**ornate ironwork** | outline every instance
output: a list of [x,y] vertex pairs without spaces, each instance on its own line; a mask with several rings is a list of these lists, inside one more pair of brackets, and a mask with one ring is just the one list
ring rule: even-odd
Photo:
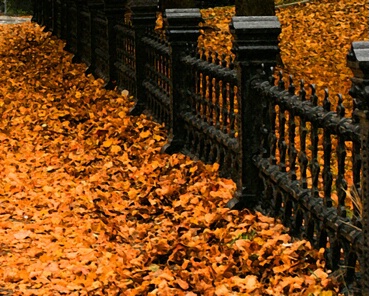
[[67,0],[67,30],[66,41],[66,45],[65,49],[74,54],[76,54],[78,50],[78,13],[77,4],[76,2],[71,0]]
[[111,0],[100,1],[94,0],[88,0],[89,10],[90,8],[91,24],[91,64],[87,72],[103,79],[106,83],[105,88],[114,88],[116,84],[117,76],[115,65],[116,59],[116,32],[115,27],[124,16],[127,1],[121,1],[119,2]]
[[134,28],[135,36],[135,64],[135,73],[136,83],[134,93],[136,96],[136,103],[134,107],[131,111],[131,115],[137,115],[142,113],[147,107],[147,99],[144,87],[143,86],[144,81],[146,78],[146,62],[147,54],[143,39],[147,31],[153,30],[155,26],[157,6],[157,1],[153,0],[140,0],[138,1],[134,1],[130,7],[132,12],[131,21]]
[[[355,269],[357,264],[360,236],[360,217],[353,216],[354,209],[349,216],[347,206],[350,201],[346,195],[348,172],[346,168],[348,159],[347,154],[357,152],[360,146],[360,137],[359,126],[353,118],[345,117],[345,110],[342,103],[342,97],[338,96],[338,106],[336,111],[331,111],[331,105],[327,89],[320,107],[314,84],[310,86],[310,97],[306,99],[306,93],[304,83],[300,83],[299,95],[295,95],[295,88],[291,77],[287,89],[281,73],[276,86],[268,81],[259,81],[254,86],[260,100],[264,102],[263,121],[264,131],[268,134],[262,142],[261,152],[273,146],[266,155],[261,153],[253,158],[263,178],[264,190],[261,204],[264,212],[270,213],[280,218],[291,230],[294,235],[309,239],[316,248],[326,247],[326,256],[328,267],[333,270],[342,269],[345,275],[345,282],[351,287],[355,280]],[[356,183],[360,183],[360,162],[356,159],[350,165],[355,168],[351,171],[351,177]],[[333,150],[332,140],[336,141],[335,161],[332,157]],[[299,123],[299,137],[296,136],[296,122]],[[323,143],[319,142],[318,134],[323,133]],[[333,199],[333,179],[336,190],[335,194],[337,198]],[[333,177],[332,166],[337,167],[337,171]],[[347,143],[352,144],[353,150],[346,147]],[[319,187],[323,179],[323,188]]]
[[78,27],[77,29],[78,33],[77,48],[77,52],[75,56],[76,57],[75,61],[82,62],[89,66],[91,65],[91,56],[92,52],[91,43],[91,16],[88,4],[86,0],[78,0]]
[[[369,78],[369,41],[363,42],[354,42],[347,57],[349,66],[355,76],[352,79],[352,87],[350,91],[351,96],[354,98],[354,105],[356,108],[354,115],[354,120],[355,122],[359,121],[361,141],[361,160],[356,155],[355,163],[358,165],[362,160],[362,179],[357,178],[354,180],[356,188],[362,185],[358,191],[360,197],[361,207],[362,240],[360,241],[359,248],[360,271],[362,275],[361,286],[357,288],[365,295],[369,294],[369,152]],[[358,152],[358,147],[356,147],[356,152]]]
[[185,71],[190,74],[192,87],[187,89],[185,96],[186,100],[186,110],[183,114],[185,139],[184,152],[207,163],[219,162],[222,175],[236,180],[239,173],[239,161],[238,157],[239,145],[237,137],[237,130],[239,130],[239,119],[237,97],[237,75],[232,59],[228,62],[225,55],[221,57],[216,53],[202,51],[201,54],[194,53],[185,57],[183,61],[186,66]]
[[68,10],[67,1],[65,0],[61,0],[60,21],[58,18],[57,23],[61,22],[60,23],[60,25],[59,24],[56,26],[60,26],[60,31],[60,38],[66,40],[67,38],[68,32],[69,34],[67,25],[68,23],[67,19],[68,17]]
[[137,98],[136,89],[136,64],[135,41],[135,32],[133,27],[130,22],[129,15],[124,18],[123,17],[115,28],[116,32],[116,38],[117,48],[116,46],[117,59],[114,65],[115,65],[117,76],[117,85],[119,89],[124,89],[128,90],[131,95]]
[[42,17],[43,15],[42,22],[42,26],[45,26],[45,30],[48,31],[52,31],[53,27],[52,25],[53,21],[53,1],[51,0],[43,0],[43,10]]
[[[300,81],[297,88],[292,77],[284,78],[282,72],[272,76],[272,68],[276,63],[280,25],[275,17],[234,17],[230,28],[234,37],[233,51],[237,60],[196,48],[201,16],[198,9],[179,9],[167,10],[164,16],[165,38],[154,31],[157,8],[157,0],[134,0],[131,5],[131,17],[125,18],[125,1],[113,0],[34,0],[34,20],[61,37],[64,31],[68,49],[83,61],[91,64],[89,70],[112,86],[115,79],[120,89],[128,89],[137,100],[131,114],[139,114],[146,110],[157,120],[166,124],[169,131],[168,143],[162,150],[169,153],[181,151],[206,162],[219,162],[222,174],[235,180],[238,188],[237,195],[228,203],[229,207],[252,207],[279,218],[289,227],[293,235],[310,240],[316,248],[326,248],[327,268],[343,271],[346,286],[358,295],[369,295],[369,152],[369,42],[354,42],[348,57],[348,63],[354,74],[353,83],[350,93],[353,98],[354,113],[350,116],[346,114],[342,96],[337,96],[337,108],[332,111],[331,97],[326,89],[322,98],[318,97],[316,87]],[[50,14],[56,19],[50,25]],[[352,203],[352,196],[358,200]]]
[[41,16],[42,10],[41,5],[41,1],[37,0],[32,0],[32,7],[33,12],[31,20],[32,22],[39,23],[41,22]]
[[[234,39],[232,51],[236,54],[236,65],[238,73],[238,106],[240,117],[239,133],[240,135],[239,146],[239,157],[241,170],[237,180],[238,191],[236,196],[227,204],[231,207],[238,205],[251,207],[258,202],[258,197],[262,188],[258,170],[253,163],[253,157],[259,152],[263,126],[261,114],[265,103],[259,100],[259,97],[252,86],[263,78],[261,76],[262,72],[261,65],[264,64],[267,69],[276,64],[276,56],[279,51],[278,44],[278,36],[281,30],[279,20],[275,17],[234,17],[230,26]],[[284,142],[278,142],[279,146]]]
[[93,65],[94,68],[93,73],[95,76],[102,78],[106,81],[110,80],[109,74],[110,74],[108,66],[109,64],[108,58],[109,60],[109,42],[108,21],[105,16],[102,10],[96,10],[92,15],[92,30],[93,34],[92,37],[94,40],[94,45],[92,49],[92,55],[94,56]]
[[52,28],[53,26],[52,32],[59,38],[61,38],[62,26],[62,4],[62,0],[54,0],[53,3],[53,9],[52,16],[53,14],[52,21]]
[[187,107],[185,103],[187,93],[187,89],[191,88],[190,79],[191,73],[179,71],[183,64],[183,59],[186,55],[188,48],[192,48],[196,46],[199,35],[199,24],[202,20],[201,14],[199,9],[166,9],[164,17],[164,21],[167,37],[170,43],[171,63],[171,67],[169,75],[171,77],[172,89],[170,96],[170,116],[168,141],[161,151],[168,153],[178,152],[183,148],[185,140],[184,127],[184,121],[182,115]]
[[169,109],[170,105],[170,95],[172,91],[171,68],[171,59],[169,43],[158,33],[151,29],[142,40],[144,46],[146,51],[145,66],[145,78],[142,85],[146,93],[146,108],[157,121],[162,122],[168,127],[170,126],[170,113]]

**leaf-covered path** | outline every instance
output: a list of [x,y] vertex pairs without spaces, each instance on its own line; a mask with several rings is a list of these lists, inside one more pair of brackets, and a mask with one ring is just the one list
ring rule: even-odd
[[133,102],[125,95],[103,89],[103,82],[84,75],[84,65],[71,64],[71,55],[64,51],[62,42],[41,31],[40,27],[30,23],[0,27],[0,293],[11,295],[267,295],[306,295],[310,294],[333,295],[334,288],[324,271],[323,252],[313,251],[306,241],[292,242],[284,227],[272,219],[261,215],[227,210],[223,207],[235,190],[234,182],[217,177],[217,165],[208,166],[181,155],[164,155],[159,153],[166,137],[164,128],[143,116],[133,117],[126,115]]

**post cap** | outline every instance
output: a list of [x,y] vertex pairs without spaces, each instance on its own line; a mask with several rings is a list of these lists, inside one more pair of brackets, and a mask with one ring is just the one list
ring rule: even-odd
[[131,19],[134,26],[135,27],[139,27],[143,29],[149,27],[155,27],[156,16],[157,8],[157,1],[155,0],[134,0],[131,5],[130,8],[132,12],[132,16]]
[[164,22],[167,34],[171,42],[193,42],[198,39],[199,33],[199,23],[203,21],[199,8],[176,8],[174,9],[166,9],[164,15]]
[[172,9],[166,9],[164,15],[169,26],[181,26],[188,25],[192,26],[194,25],[198,26],[199,23],[203,21],[200,11],[200,9],[196,8],[176,8]]
[[369,79],[369,41],[360,41],[358,42],[353,42],[350,50],[348,54],[347,55],[347,64],[350,68],[354,74],[355,78]]
[[265,63],[276,63],[276,56],[279,51],[278,42],[278,37],[281,31],[281,24],[276,16],[234,16],[230,25],[230,30],[234,37],[233,46],[232,50],[237,56],[237,61],[255,61]]
[[280,33],[281,27],[280,23],[277,17],[275,16],[236,16],[232,18],[231,26],[231,29],[238,31],[251,32],[255,32],[253,31],[258,30],[269,29],[267,30],[275,29],[278,34]]

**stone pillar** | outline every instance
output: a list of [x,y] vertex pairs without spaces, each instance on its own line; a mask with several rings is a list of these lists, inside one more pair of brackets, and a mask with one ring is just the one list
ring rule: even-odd
[[237,184],[238,191],[234,198],[227,204],[229,208],[246,206],[250,208],[258,203],[258,198],[262,191],[262,185],[258,170],[254,164],[253,157],[260,153],[260,145],[262,138],[263,119],[261,115],[263,110],[263,105],[259,97],[254,90],[253,85],[262,78],[260,74],[264,71],[262,65],[267,69],[276,65],[276,57],[279,52],[278,43],[278,37],[281,31],[280,24],[276,16],[237,16],[232,19],[230,27],[234,38],[232,51],[236,54],[236,65],[238,73],[238,106],[240,118],[239,123],[239,131],[240,159],[241,169]]
[[350,90],[350,94],[355,100],[356,109],[353,114],[359,118],[361,137],[361,146],[362,174],[361,179],[362,223],[362,239],[360,242],[359,256],[361,279],[361,287],[357,287],[354,289],[358,291],[356,295],[369,295],[369,41],[365,41],[361,42],[353,42],[351,49],[347,57],[348,64],[354,75],[352,79],[352,86]]
[[183,134],[184,124],[181,115],[186,106],[185,101],[186,89],[186,81],[188,81],[186,75],[191,73],[183,73],[183,64],[182,60],[191,49],[197,46],[197,41],[200,34],[200,28],[199,23],[203,21],[199,8],[189,8],[187,9],[166,9],[164,17],[164,21],[166,32],[170,45],[170,51],[172,59],[172,67],[171,71],[172,75],[172,90],[170,96],[170,122],[168,138],[168,143],[163,147],[162,152],[172,154],[170,153],[175,153],[182,149],[184,144],[184,132]]

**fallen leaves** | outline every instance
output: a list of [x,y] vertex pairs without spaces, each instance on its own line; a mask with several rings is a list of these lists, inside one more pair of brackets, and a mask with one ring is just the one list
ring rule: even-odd
[[[306,83],[315,83],[321,93],[325,88],[329,88],[333,105],[337,103],[336,94],[340,93],[344,95],[346,107],[352,107],[352,101],[348,94],[351,84],[350,79],[352,75],[351,71],[346,65],[346,56],[353,41],[368,40],[367,13],[368,9],[366,1],[330,0],[320,0],[276,9],[277,16],[282,26],[282,32],[280,36],[280,50],[285,72],[294,76],[296,80],[304,79]],[[229,56],[233,38],[229,31],[228,26],[234,14],[234,7],[218,7],[201,11],[205,22],[202,35],[199,40],[199,46]]]
[[304,79],[308,83],[316,83],[320,92],[325,88],[329,88],[332,98],[332,103],[337,104],[335,94],[342,93],[345,97],[347,106],[352,106],[348,91],[351,85],[350,79],[352,76],[351,70],[346,66],[346,56],[350,48],[353,41],[366,40],[368,35],[367,18],[367,13],[368,9],[366,1],[346,1],[340,0],[332,1],[324,0],[322,1],[316,1],[299,6],[291,6],[280,10],[278,15],[282,25],[282,33],[280,37],[280,43],[282,59],[285,65],[285,70],[294,76],[298,79]]
[[62,50],[64,44],[31,23],[21,25],[0,28],[0,103],[1,109],[0,142],[0,285],[15,295],[193,295],[304,295],[328,291],[334,295],[336,289],[327,278],[321,252],[314,251],[306,241],[294,241],[286,234],[287,230],[275,220],[257,213],[232,211],[224,207],[235,191],[235,183],[217,176],[219,164],[206,165],[180,154],[164,155],[159,152],[166,139],[166,129],[143,116],[133,117],[127,115],[133,103],[125,92],[121,94],[103,89],[103,82],[83,74],[84,66],[71,63],[71,55]]
[[22,240],[26,238],[31,236],[32,232],[28,230],[22,230],[18,232],[13,235],[15,239],[20,240]]

